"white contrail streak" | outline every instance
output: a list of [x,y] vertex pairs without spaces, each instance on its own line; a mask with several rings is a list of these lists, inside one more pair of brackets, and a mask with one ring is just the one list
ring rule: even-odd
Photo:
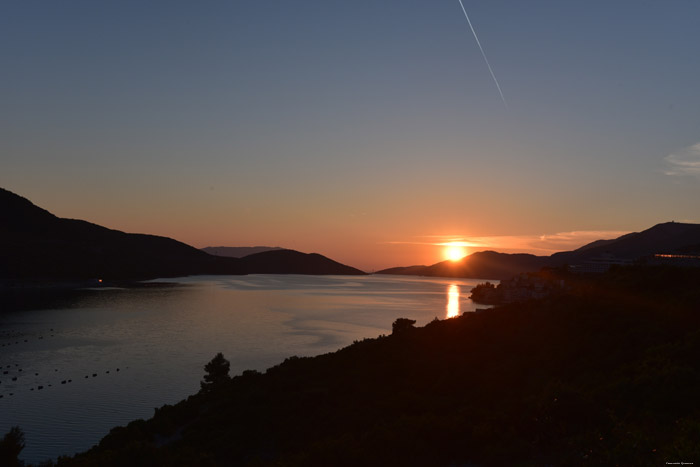
[[507,109],[508,106],[498,81],[487,58],[485,53],[481,45],[477,35],[473,27],[466,10],[462,2],[462,0],[458,0],[463,11],[466,19],[473,35],[480,50],[485,62],[497,88],[501,98]]

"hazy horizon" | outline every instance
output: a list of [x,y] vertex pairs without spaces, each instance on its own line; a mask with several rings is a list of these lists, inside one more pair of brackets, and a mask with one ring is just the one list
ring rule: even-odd
[[510,2],[463,1],[504,96],[502,100],[457,0],[441,2],[348,2],[311,0],[293,4],[243,2],[200,4],[122,2],[112,5],[79,1],[7,4],[0,19],[4,71],[0,117],[2,162],[1,185],[60,217],[84,219],[117,230],[168,236],[196,247],[268,245],[318,253],[363,270],[441,262],[446,241],[463,242],[469,253],[485,249],[545,255],[672,221],[700,222],[700,89],[697,85],[700,4],[688,2]]

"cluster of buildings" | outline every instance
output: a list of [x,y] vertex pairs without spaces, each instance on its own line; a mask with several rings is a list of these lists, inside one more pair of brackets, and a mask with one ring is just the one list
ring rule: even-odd
[[684,254],[658,254],[633,260],[625,258],[621,258],[609,253],[605,253],[589,259],[579,264],[570,266],[569,271],[576,273],[602,273],[607,272],[612,266],[627,266],[639,263],[650,265],[664,265],[680,267],[700,267],[700,255]]
[[479,303],[490,304],[504,304],[544,298],[563,291],[567,288],[564,279],[552,277],[539,273],[522,273],[509,279],[503,280],[496,286],[490,283],[480,284],[472,290],[472,300]]
[[530,273],[522,273],[510,279],[501,281],[499,285],[501,300],[505,303],[510,303],[535,299],[539,299],[547,297],[556,292],[564,291],[565,283],[564,279],[556,279]]
[[589,259],[580,264],[570,266],[569,271],[576,273],[603,273],[608,271],[613,266],[627,266],[631,265],[635,262],[630,259],[621,258],[609,253],[605,253]]
[[656,254],[649,260],[650,264],[663,265],[672,265],[682,267],[700,267],[700,255],[680,254]]

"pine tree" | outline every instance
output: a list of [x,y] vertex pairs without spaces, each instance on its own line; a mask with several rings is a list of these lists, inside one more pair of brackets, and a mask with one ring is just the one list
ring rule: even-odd
[[230,362],[224,358],[223,354],[220,351],[211,361],[206,364],[204,368],[206,373],[204,376],[204,381],[200,382],[201,390],[203,392],[209,392],[216,388],[221,387],[222,384],[230,380],[229,372],[230,368]]

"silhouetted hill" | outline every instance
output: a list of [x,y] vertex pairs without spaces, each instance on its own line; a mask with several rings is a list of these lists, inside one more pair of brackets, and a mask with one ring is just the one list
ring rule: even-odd
[[323,275],[361,275],[366,274],[355,268],[344,265],[319,254],[313,253],[308,254],[286,249],[281,249],[262,252],[246,256],[240,259],[242,265],[248,274],[300,274]]
[[700,243],[700,224],[668,222],[656,225],[639,233],[629,233],[612,240],[598,240],[571,251],[556,253],[550,256],[537,256],[526,254],[509,254],[490,251],[474,253],[458,261],[445,261],[429,266],[396,267],[378,271],[377,274],[391,274],[492,279],[505,279],[523,272],[536,271],[543,267],[555,267],[580,263],[605,254],[610,254],[619,258],[634,260],[658,254],[680,253],[685,254],[697,253]]
[[212,255],[218,256],[240,258],[250,255],[266,251],[279,250],[283,248],[277,247],[258,246],[252,247],[231,247],[219,246],[217,247],[208,247],[202,248],[202,251]]
[[541,257],[529,254],[506,254],[493,251],[476,252],[459,261],[444,261],[431,266],[426,270],[430,276],[463,277],[475,277],[487,279],[496,279],[511,276],[523,272],[539,269],[547,257]]
[[490,251],[472,253],[458,261],[445,261],[429,266],[413,266],[405,268],[391,268],[380,271],[376,274],[390,274],[447,277],[459,277],[489,279],[504,279],[523,272],[537,270],[548,264],[549,258],[527,254],[507,254]]
[[610,244],[616,241],[618,239],[600,239],[602,240],[597,240],[585,245],[580,247],[574,251],[578,252],[582,252],[589,249]]
[[238,260],[213,256],[170,238],[151,235],[125,233],[80,220],[58,218],[47,211],[36,206],[26,199],[0,188],[0,279],[10,280],[35,279],[47,280],[124,279],[137,279],[181,276],[195,274],[240,274],[244,272]]
[[306,254],[290,250],[276,249],[247,256],[243,259],[211,255],[203,251],[169,238],[151,235],[125,233],[80,220],[59,218],[22,197],[0,188],[0,281],[39,281],[132,280],[204,274],[243,274],[247,273],[337,275],[365,273],[354,268],[346,266],[318,254]]
[[380,274],[403,275],[415,275],[422,276],[429,275],[425,272],[429,266],[421,265],[413,265],[415,266],[401,267],[396,267],[390,268],[375,272],[375,274]]
[[501,307],[482,313],[467,313],[457,318],[431,322],[421,329],[396,320],[392,335],[364,340],[333,353],[310,358],[292,357],[265,372],[247,371],[174,405],[156,409],[153,419],[133,421],[126,427],[115,428],[92,451],[58,461],[58,466],[186,465],[335,466],[468,466],[545,466],[640,466],[692,461],[699,458],[700,394],[700,291],[696,286],[700,270],[687,271],[670,268],[627,268],[601,277],[583,278],[570,294],[555,299]]
[[551,256],[553,265],[571,264],[604,254],[609,253],[617,257],[629,259],[636,259],[656,254],[670,254],[679,252],[688,246],[700,244],[700,224],[694,224],[671,222],[658,224],[642,232],[626,234],[613,240],[609,240],[602,244],[594,242],[573,251],[556,253]]

